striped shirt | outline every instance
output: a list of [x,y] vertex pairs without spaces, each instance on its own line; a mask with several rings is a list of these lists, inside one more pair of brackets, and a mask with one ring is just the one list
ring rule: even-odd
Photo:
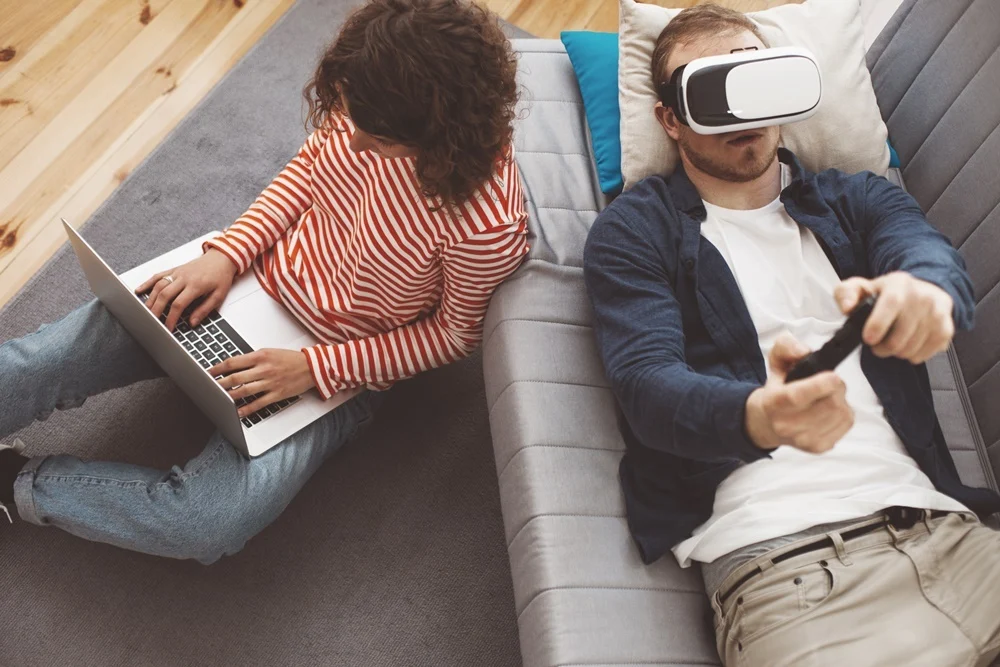
[[224,253],[242,273],[252,266],[263,288],[290,311],[323,343],[304,350],[318,391],[325,399],[343,390],[364,385],[377,391],[422,371],[452,362],[472,352],[481,340],[485,312],[494,289],[515,270],[527,252],[526,217],[519,174],[512,158],[498,161],[494,176],[458,207],[435,209],[419,190],[413,158],[385,158],[370,152],[354,153],[348,145],[355,128],[348,118],[338,116],[311,134],[299,152],[249,208],[224,234],[205,244]]

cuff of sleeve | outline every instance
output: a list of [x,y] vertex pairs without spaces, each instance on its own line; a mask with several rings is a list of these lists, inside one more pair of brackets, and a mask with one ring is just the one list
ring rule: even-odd
[[954,276],[953,272],[947,272],[937,269],[918,267],[906,271],[915,278],[932,284],[944,290],[953,300],[953,307],[952,316],[956,329],[963,330],[968,330],[972,329],[974,322],[975,309],[974,305],[970,305],[973,296],[961,294],[956,286],[964,283],[962,276]]
[[214,249],[224,254],[237,268],[237,276],[243,273],[250,267],[244,264],[241,256],[223,236],[219,236],[202,243],[202,249],[203,253],[210,249]]
[[742,382],[728,384],[715,390],[716,401],[716,427],[720,440],[728,445],[733,454],[743,461],[751,462],[764,458],[771,458],[770,452],[755,445],[746,432],[745,425],[746,404],[750,394],[760,386]]
[[301,351],[306,357],[308,366],[316,388],[324,400],[327,400],[333,396],[335,392],[328,379],[324,362],[323,357],[318,349],[313,348],[302,348]]
[[325,357],[321,348],[330,348],[335,346],[323,345],[300,349],[306,357],[315,386],[324,400],[328,400],[337,393],[358,386],[336,378]]

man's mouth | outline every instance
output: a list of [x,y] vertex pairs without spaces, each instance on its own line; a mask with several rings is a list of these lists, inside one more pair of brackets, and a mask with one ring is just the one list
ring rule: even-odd
[[737,134],[736,136],[731,139],[727,140],[726,144],[736,147],[743,147],[751,144],[760,139],[763,135],[763,133],[750,131]]

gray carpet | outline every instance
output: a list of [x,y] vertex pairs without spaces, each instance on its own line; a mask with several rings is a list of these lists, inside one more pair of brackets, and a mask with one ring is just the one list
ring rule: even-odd
[[[396,386],[369,432],[323,467],[279,520],[237,554],[209,567],[131,553],[26,524],[0,525],[0,666],[13,667],[68,665],[408,665],[505,666],[519,664],[517,629],[478,355]],[[334,36],[352,2],[301,0],[87,223],[83,232],[116,269],[125,270],[207,231],[224,227],[238,216],[299,146],[305,135],[299,94],[324,44]],[[166,468],[198,453],[212,427],[168,379],[105,394],[20,432],[31,454],[65,452],[84,457],[127,461]],[[74,256],[65,247],[0,314],[0,341],[23,335],[91,298]]]

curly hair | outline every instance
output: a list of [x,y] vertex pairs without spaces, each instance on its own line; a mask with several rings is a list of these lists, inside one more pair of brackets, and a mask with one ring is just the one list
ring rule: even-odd
[[[517,96],[516,57],[494,14],[463,0],[370,0],[348,18],[338,37],[326,51],[304,93],[309,109],[307,123],[319,129],[335,114],[347,115],[361,131],[416,148],[416,176],[425,197],[450,205],[464,201],[492,176],[499,160],[508,159]],[[347,109],[343,109],[338,87],[343,91]]]

